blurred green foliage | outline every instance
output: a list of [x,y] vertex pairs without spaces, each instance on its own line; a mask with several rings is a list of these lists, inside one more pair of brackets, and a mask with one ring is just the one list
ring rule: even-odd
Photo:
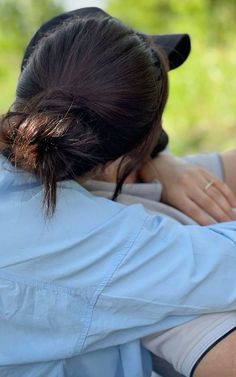
[[[235,147],[234,135],[236,131],[236,62],[236,0],[108,0],[107,9],[112,15],[116,16],[137,30],[152,33],[186,32],[190,34],[192,42],[192,52],[185,64],[176,70],[170,72],[170,96],[164,119],[164,126],[171,138],[171,149],[177,154],[206,150],[220,150]],[[19,73],[19,68],[24,48],[39,25],[46,20],[62,11],[62,0],[0,0],[0,112],[6,111],[14,97],[16,83]]]
[[0,113],[6,111],[14,98],[16,83],[18,78],[20,65],[22,56],[25,47],[37,28],[46,20],[61,12],[62,8],[60,2],[53,0],[0,0],[0,91]]
[[109,0],[108,5],[109,12],[137,30],[152,34],[157,33],[171,33],[186,32],[190,34],[192,43],[192,51],[187,61],[178,69],[170,72],[170,93],[168,105],[164,117],[164,126],[171,138],[171,149],[177,154],[211,150],[222,150],[235,147],[236,141],[234,134],[236,135],[236,60],[236,0],[230,0]]

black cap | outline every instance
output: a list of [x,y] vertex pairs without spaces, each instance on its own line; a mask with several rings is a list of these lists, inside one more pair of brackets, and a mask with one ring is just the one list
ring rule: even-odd
[[[166,55],[169,62],[169,70],[176,68],[182,64],[187,58],[189,54],[191,49],[191,45],[190,38],[188,34],[178,34],[156,35],[147,35],[143,34],[149,39],[151,39],[153,43],[162,48]],[[110,17],[109,15],[99,8],[93,7],[89,7],[85,8],[82,8],[60,14],[42,25],[36,32],[26,48],[23,58],[21,66],[21,72],[27,63],[29,58],[33,51],[35,46],[37,45],[41,38],[45,36],[48,32],[65,21],[71,18],[78,17]]]

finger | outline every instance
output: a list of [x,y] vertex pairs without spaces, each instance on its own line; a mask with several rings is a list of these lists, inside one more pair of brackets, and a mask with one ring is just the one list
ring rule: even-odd
[[181,209],[184,213],[190,217],[199,224],[202,225],[206,225],[215,224],[216,222],[210,215],[196,203],[191,199],[187,197],[182,203],[184,203]]
[[211,217],[217,222],[229,221],[232,220],[230,216],[225,213],[221,208],[208,194],[208,191],[207,193],[198,188],[194,191],[194,195],[189,198],[193,201],[200,207]]
[[228,185],[221,181],[219,181],[217,180],[214,184],[214,185],[218,190],[222,192],[222,193],[229,202],[232,207],[236,207],[236,197],[232,190],[230,189]]
[[226,183],[211,175],[207,172],[205,172],[205,176],[208,181],[214,180],[214,185],[224,196],[231,206],[232,207],[236,207],[236,196]]
[[206,194],[217,204],[230,220],[235,220],[236,217],[231,205],[219,189],[217,189],[213,184],[208,190]]

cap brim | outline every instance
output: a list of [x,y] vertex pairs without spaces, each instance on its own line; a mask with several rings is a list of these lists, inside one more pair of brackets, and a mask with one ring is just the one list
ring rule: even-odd
[[167,35],[152,35],[148,36],[152,41],[152,42],[158,46],[160,46],[167,56],[169,63],[169,70],[174,69],[180,66],[188,57],[191,50],[191,45],[190,36],[187,34],[169,34]]
[[[49,32],[54,29],[65,21],[72,18],[77,17],[110,17],[109,15],[99,8],[95,7],[88,7],[86,8],[82,8],[60,14],[42,25],[36,32],[30,41],[26,48],[23,58],[21,66],[21,70],[22,72],[27,63],[35,47],[42,38]],[[167,56],[169,63],[169,69],[174,69],[181,65],[187,58],[190,52],[191,47],[190,38],[188,34],[170,34],[166,35],[147,35],[147,37],[151,39],[153,43],[161,47]]]

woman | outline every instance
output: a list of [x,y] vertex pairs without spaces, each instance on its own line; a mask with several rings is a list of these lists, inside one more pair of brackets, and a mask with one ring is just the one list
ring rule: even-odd
[[2,224],[1,245],[1,350],[0,354],[1,374],[8,376],[104,376],[151,376],[150,354],[140,345],[140,338],[181,325],[203,314],[221,311],[233,311],[236,307],[235,271],[236,264],[235,222],[202,228],[198,226],[185,227],[164,217],[147,213],[140,205],[127,206],[91,194],[83,188],[84,182],[100,173],[112,162],[122,157],[114,197],[118,194],[126,177],[150,155],[159,137],[161,117],[167,99],[167,71],[165,59],[148,38],[137,34],[116,20],[100,13],[95,16],[88,11],[87,17],[73,17],[46,35],[34,50],[20,78],[17,89],[17,97],[8,114],[2,117],[0,126],[1,168],[0,204]]
[[[157,192],[156,196],[160,195],[161,201],[179,210],[197,222],[202,225],[206,225],[217,222],[228,221],[235,219],[235,215],[232,211],[232,207],[236,207],[236,181],[234,177],[234,168],[236,156],[236,151],[225,152],[220,156],[216,154],[208,154],[188,157],[183,160],[175,158],[169,154],[165,153],[166,148],[168,144],[168,136],[162,128],[158,141],[151,154],[152,158],[141,169],[136,177],[132,174],[128,181],[135,180],[147,182],[151,182],[156,178],[162,183],[161,192],[159,187],[155,188]],[[186,60],[190,52],[190,39],[187,34],[179,35],[149,36],[159,49],[160,45],[167,58],[167,63],[170,70],[178,67]],[[88,12],[88,8],[85,8],[61,14],[43,24],[35,34],[29,43],[24,54],[21,66],[22,73],[35,47],[42,38],[60,24],[72,17],[80,16],[81,17],[86,16]],[[116,182],[116,170],[118,165],[116,162],[97,177],[101,180]],[[89,8],[89,13],[97,16],[105,13],[97,8]]]

